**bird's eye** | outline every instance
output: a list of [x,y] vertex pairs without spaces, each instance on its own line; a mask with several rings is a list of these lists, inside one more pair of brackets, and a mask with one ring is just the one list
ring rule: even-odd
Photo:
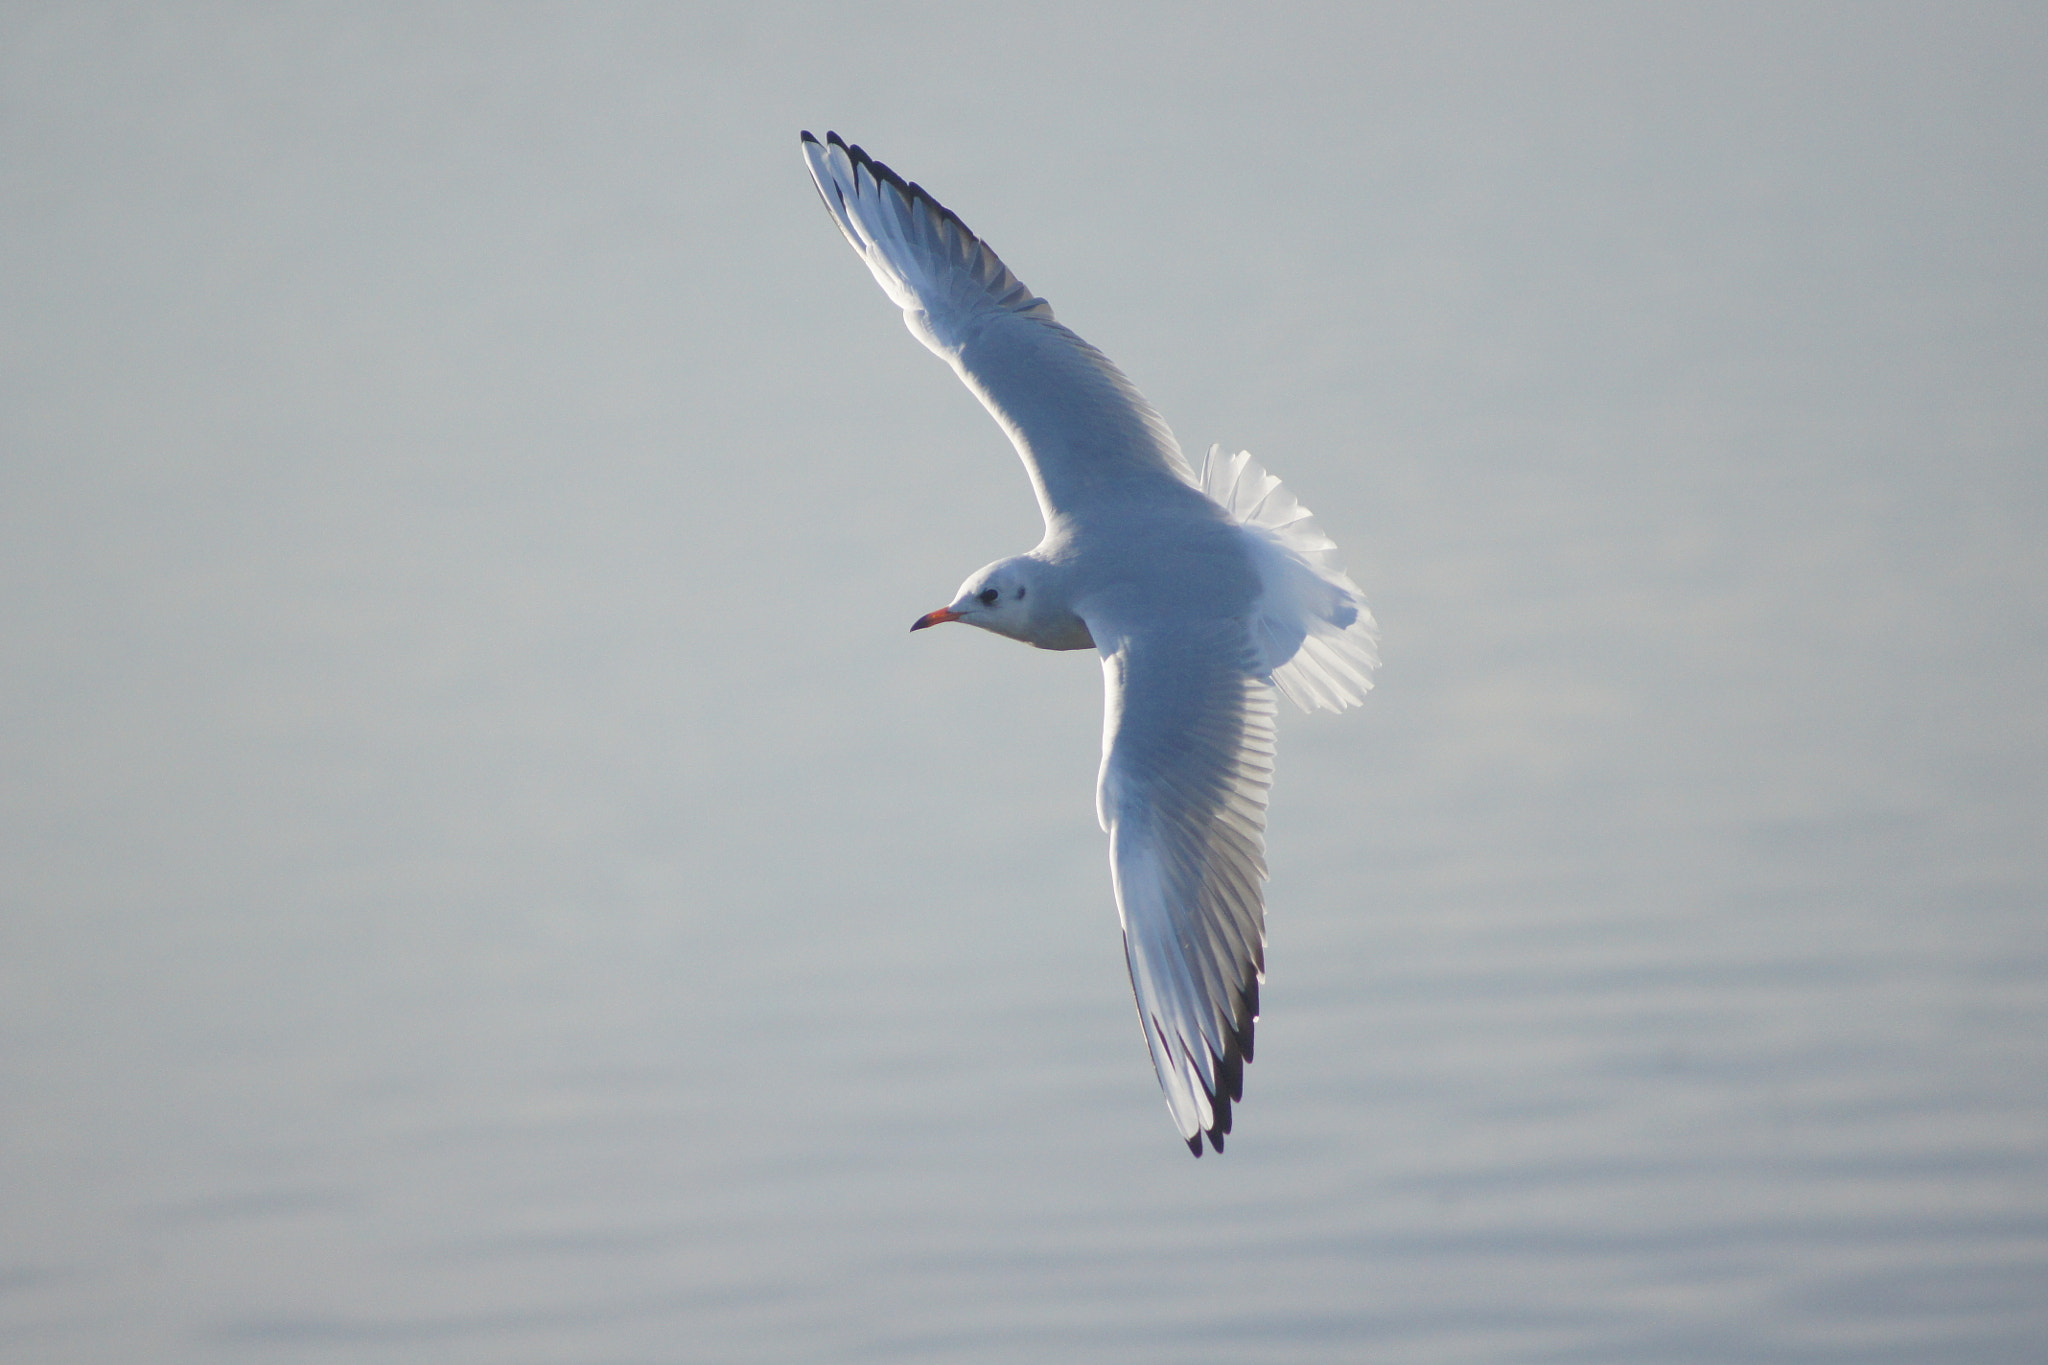
[[983,605],[993,605],[998,599],[1000,595],[999,590],[993,587],[985,588],[978,596]]

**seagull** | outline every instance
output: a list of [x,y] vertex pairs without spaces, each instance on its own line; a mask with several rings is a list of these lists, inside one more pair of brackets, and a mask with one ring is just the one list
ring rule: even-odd
[[1264,969],[1264,832],[1275,745],[1276,690],[1306,711],[1362,704],[1377,664],[1375,627],[1360,589],[1334,562],[1335,546],[1294,498],[1244,451],[1230,457],[1214,446],[1197,474],[1162,419],[1111,360],[1059,322],[983,240],[928,192],[830,131],[822,143],[806,130],[799,143],[826,209],[919,341],[949,364],[1000,425],[1021,457],[1046,525],[1039,545],[969,575],[949,605],[920,616],[912,631],[959,621],[1045,650],[1096,650],[1106,682],[1103,753],[1095,804],[1109,842],[1111,878],[1138,1015],[1173,1124],[1193,1155],[1223,1150],[1252,1050]]

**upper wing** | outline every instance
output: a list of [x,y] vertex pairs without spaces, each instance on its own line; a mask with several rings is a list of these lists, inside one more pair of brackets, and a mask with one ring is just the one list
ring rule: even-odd
[[1159,1080],[1180,1134],[1199,1157],[1204,1131],[1218,1151],[1231,1127],[1231,1103],[1242,1098],[1243,1067],[1251,1058],[1264,951],[1263,836],[1274,749],[1273,687],[1248,673],[1244,622],[1225,619],[1121,634],[1100,630],[1106,689],[1104,759],[1098,795],[1099,814],[1110,835],[1113,879],[1137,1007]]
[[1050,306],[1023,286],[989,247],[928,193],[830,132],[823,144],[804,131],[801,145],[820,195],[844,234],[905,318],[910,331],[951,365],[1004,429],[1022,457],[1049,528],[1059,519],[1125,496],[1156,496],[1161,480],[1191,486],[1193,477],[1167,425],[1108,359],[1054,319]]

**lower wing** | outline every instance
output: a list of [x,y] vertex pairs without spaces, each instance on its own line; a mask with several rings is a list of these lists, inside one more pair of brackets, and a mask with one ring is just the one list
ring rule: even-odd
[[1274,688],[1249,673],[1244,623],[1226,620],[1121,634],[1100,630],[1106,688],[1105,750],[1097,804],[1110,838],[1113,879],[1134,995],[1157,1075],[1178,1131],[1198,1157],[1204,1133],[1217,1151],[1231,1127],[1231,1104],[1242,1097],[1243,1068],[1252,1056],[1264,951],[1263,836],[1274,749]]

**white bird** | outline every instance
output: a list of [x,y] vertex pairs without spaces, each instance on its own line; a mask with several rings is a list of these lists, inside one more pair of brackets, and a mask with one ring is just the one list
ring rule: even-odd
[[953,212],[833,132],[821,143],[806,130],[800,144],[827,209],[918,339],[950,365],[1006,432],[1022,458],[1047,527],[1039,546],[971,574],[950,604],[919,618],[912,630],[958,620],[1047,650],[1097,649],[1105,676],[1105,724],[1096,811],[1109,839],[1112,881],[1137,1008],[1159,1082],[1178,1133],[1198,1158],[1204,1133],[1220,1153],[1252,1051],[1264,964],[1264,826],[1273,757],[1276,688],[1306,710],[1362,703],[1376,665],[1374,626],[1360,590],[1333,561],[1334,546],[1297,502],[1244,452],[1230,458],[1213,446],[1199,476],[1191,470],[1166,424],[1110,360],[1067,328]]

